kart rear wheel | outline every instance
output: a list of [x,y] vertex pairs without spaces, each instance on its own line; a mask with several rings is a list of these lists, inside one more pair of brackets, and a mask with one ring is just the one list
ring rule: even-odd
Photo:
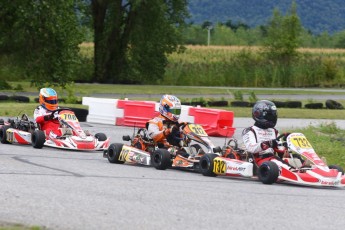
[[95,136],[96,139],[98,139],[98,141],[106,141],[107,140],[107,136],[103,133],[96,133]]
[[107,151],[107,157],[109,162],[111,163],[122,164],[126,162],[122,161],[119,161],[119,157],[123,147],[123,144],[115,143],[114,143],[110,145]]
[[6,132],[9,127],[10,129],[10,126],[6,125],[5,127],[5,125],[1,127],[0,132],[0,142],[4,144],[8,144],[11,143],[7,141],[7,136]]
[[199,162],[200,172],[205,176],[213,177],[218,176],[213,172],[214,166],[214,159],[219,156],[216,154],[206,154],[201,157]]
[[152,153],[151,162],[151,163],[156,169],[160,170],[164,170],[170,167],[171,167],[172,164],[170,152],[165,149],[158,149]]
[[343,168],[337,165],[329,165],[328,167],[331,169],[337,169],[339,173],[340,171],[342,174],[343,175],[344,175],[344,171]]
[[278,178],[279,174],[279,169],[277,164],[271,161],[265,161],[259,166],[258,171],[258,176],[260,181],[265,184],[272,184],[276,182]]
[[35,130],[32,135],[31,139],[31,143],[34,148],[41,149],[44,145],[46,139],[44,131],[40,130]]

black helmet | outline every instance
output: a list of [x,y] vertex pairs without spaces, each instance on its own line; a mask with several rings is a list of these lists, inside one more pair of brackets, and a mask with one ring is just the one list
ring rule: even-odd
[[266,129],[267,128],[274,128],[277,122],[277,109],[274,103],[270,101],[266,100],[259,100],[261,101],[257,101],[253,107],[252,112],[252,116],[255,121],[256,121],[255,125],[259,126],[258,127]]

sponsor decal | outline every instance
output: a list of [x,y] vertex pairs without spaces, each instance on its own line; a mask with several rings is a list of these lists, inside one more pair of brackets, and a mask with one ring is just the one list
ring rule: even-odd
[[227,169],[229,171],[234,171],[241,172],[245,171],[246,168],[242,167],[240,167],[234,166],[236,167],[232,166],[228,166]]
[[334,186],[339,185],[340,181],[341,180],[329,181],[322,181],[321,179],[321,183],[320,181],[321,185],[323,185]]

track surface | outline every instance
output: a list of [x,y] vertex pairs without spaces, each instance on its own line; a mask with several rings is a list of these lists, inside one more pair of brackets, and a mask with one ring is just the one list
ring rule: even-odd
[[[217,177],[215,178],[205,177],[197,173],[171,169],[160,171],[153,168],[128,165],[119,165],[111,164],[103,157],[101,152],[81,152],[67,151],[50,148],[34,149],[30,146],[6,145],[0,143],[0,222],[7,222],[43,226],[49,229],[187,229],[316,229],[344,229],[345,219],[341,216],[345,208],[345,196],[344,189],[330,189],[310,188],[283,184],[265,185],[255,180],[234,179]],[[132,134],[133,128],[84,123],[82,127],[94,133],[103,132],[111,138],[112,142],[122,142],[121,137],[125,134]],[[224,142],[224,138],[212,138],[215,143],[221,146]]]

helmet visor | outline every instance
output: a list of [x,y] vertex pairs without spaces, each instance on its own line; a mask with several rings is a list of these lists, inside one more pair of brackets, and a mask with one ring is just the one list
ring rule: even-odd
[[277,120],[277,113],[274,109],[273,111],[271,110],[269,111],[266,112],[268,113],[264,116],[264,120],[265,119],[268,121],[276,122]]
[[57,104],[58,100],[54,99],[55,100],[49,100],[45,99],[45,102],[49,104],[54,104],[52,105]]
[[167,111],[175,115],[180,115],[181,113],[181,109],[180,108],[177,108],[173,109],[169,109],[169,111]]

